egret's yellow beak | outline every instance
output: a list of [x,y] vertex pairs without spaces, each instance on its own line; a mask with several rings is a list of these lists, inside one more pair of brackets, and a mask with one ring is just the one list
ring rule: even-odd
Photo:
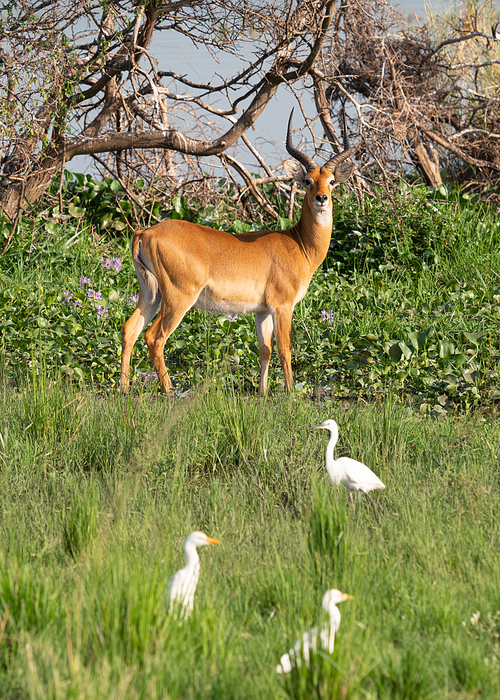
[[213,544],[223,544],[218,540],[207,536],[206,539],[208,543]]
[[343,600],[354,599],[354,596],[349,594],[343,594]]

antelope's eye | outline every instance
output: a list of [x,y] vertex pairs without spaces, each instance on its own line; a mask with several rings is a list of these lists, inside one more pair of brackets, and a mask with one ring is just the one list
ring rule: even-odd
[[311,179],[307,178],[305,180],[305,184],[307,187],[311,187],[313,183],[313,181]]
[[335,181],[336,180],[332,179],[329,184],[333,187],[335,185]]

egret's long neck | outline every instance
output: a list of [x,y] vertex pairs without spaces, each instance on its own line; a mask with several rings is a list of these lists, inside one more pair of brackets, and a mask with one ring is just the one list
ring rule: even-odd
[[186,567],[192,570],[195,568],[197,563],[199,563],[199,556],[195,545],[190,543],[186,543],[184,547],[184,551],[186,558]]
[[333,428],[330,432],[330,439],[327,445],[326,452],[326,468],[329,475],[331,479],[334,483],[340,483],[341,475],[336,472],[339,471],[335,469],[334,449],[337,443],[338,439],[338,430]]
[[340,625],[341,619],[341,615],[340,611],[337,606],[332,604],[329,608],[328,612],[330,619],[330,626],[331,630],[335,633],[338,629]]

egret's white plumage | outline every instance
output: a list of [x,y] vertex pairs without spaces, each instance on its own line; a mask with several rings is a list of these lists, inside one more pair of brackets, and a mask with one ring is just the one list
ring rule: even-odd
[[325,429],[329,430],[331,436],[326,449],[326,469],[331,480],[334,484],[338,484],[342,483],[347,489],[352,499],[352,491],[361,491],[368,497],[374,509],[376,516],[375,505],[369,493],[372,490],[380,490],[385,488],[383,482],[364,464],[348,457],[342,457],[336,460],[334,457],[334,449],[338,439],[338,425],[334,420],[330,419],[317,426],[312,426],[312,429]]
[[310,652],[316,652],[318,647],[332,654],[334,650],[335,635],[339,628],[341,620],[341,615],[339,610],[337,604],[353,597],[336,589],[329,589],[324,595],[322,601],[322,607],[329,615],[329,623],[311,629],[303,634],[301,639],[298,639],[290,650],[281,657],[280,662],[276,668],[277,673],[281,674],[290,672],[293,665],[300,666],[302,657],[307,667],[309,663]]
[[170,613],[174,610],[175,605],[182,606],[183,617],[187,618],[193,610],[194,600],[194,596],[200,572],[200,562],[196,547],[212,544],[222,544],[219,540],[209,537],[203,533],[198,531],[194,531],[187,536],[184,543],[184,551],[186,558],[186,565],[180,570],[175,573],[169,581],[167,586],[167,590],[170,600]]

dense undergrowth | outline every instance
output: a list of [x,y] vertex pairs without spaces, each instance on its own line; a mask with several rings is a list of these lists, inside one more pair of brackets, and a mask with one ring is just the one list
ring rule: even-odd
[[[365,198],[362,209],[347,192],[334,206],[334,224],[330,254],[313,279],[308,294],[295,310],[293,329],[293,368],[300,392],[341,397],[383,397],[389,387],[424,410],[447,411],[483,404],[492,405],[498,398],[500,268],[499,225],[494,213],[473,198],[443,187],[436,192],[403,184],[391,196]],[[117,182],[94,183],[88,176],[65,179],[66,207],[61,216],[58,206],[45,208],[30,222],[24,221],[0,264],[0,350],[6,373],[13,379],[33,363],[47,362],[69,378],[111,388],[117,386],[122,325],[133,310],[138,289],[129,253],[129,209]],[[257,385],[259,362],[253,316],[211,316],[197,310],[189,313],[166,345],[167,364],[180,392],[198,384],[208,369],[222,365],[250,389]],[[183,197],[175,197],[168,211],[151,202],[150,207],[158,218],[182,218],[237,232],[273,224],[235,220],[225,204],[219,209],[188,204]],[[136,387],[156,382],[144,342],[138,342],[133,360]],[[275,356],[270,387],[279,387],[283,378]],[[285,201],[276,193],[273,201],[285,211]],[[283,217],[279,224],[285,228],[290,222]],[[10,228],[4,223],[4,237]]]

